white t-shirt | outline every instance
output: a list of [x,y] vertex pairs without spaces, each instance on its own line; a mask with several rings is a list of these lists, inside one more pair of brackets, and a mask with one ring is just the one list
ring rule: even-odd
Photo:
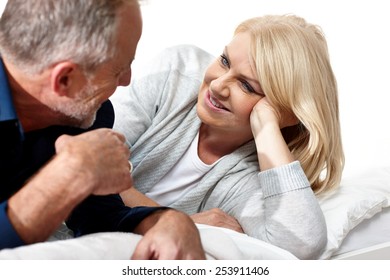
[[199,133],[198,133],[192,142],[190,146],[184,155],[162,179],[153,187],[145,195],[152,199],[161,205],[167,206],[176,201],[191,189],[195,187],[201,179],[220,159],[211,165],[204,164],[199,157],[197,153]]

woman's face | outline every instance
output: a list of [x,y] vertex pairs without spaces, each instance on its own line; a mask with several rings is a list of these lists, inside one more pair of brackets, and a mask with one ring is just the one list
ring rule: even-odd
[[197,109],[198,115],[202,122],[208,126],[232,132],[240,133],[244,137],[252,137],[250,125],[250,115],[253,107],[264,96],[256,74],[250,53],[250,35],[247,33],[238,33],[225,48],[221,56],[212,63],[206,71],[203,82],[199,90]]

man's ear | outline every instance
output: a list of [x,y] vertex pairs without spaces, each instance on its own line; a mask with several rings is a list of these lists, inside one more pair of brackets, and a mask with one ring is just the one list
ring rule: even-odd
[[78,65],[72,62],[68,61],[64,61],[56,64],[52,69],[50,78],[50,82],[52,91],[56,92],[59,96],[68,96],[72,95],[72,88],[79,82],[76,80],[81,78],[76,74],[79,70]]

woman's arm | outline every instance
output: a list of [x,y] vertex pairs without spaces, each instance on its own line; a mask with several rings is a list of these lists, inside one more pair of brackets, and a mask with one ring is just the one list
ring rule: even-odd
[[298,124],[298,119],[292,114],[284,112],[277,112],[268,101],[267,97],[264,97],[257,103],[253,109],[250,119],[252,131],[256,145],[260,169],[263,171],[290,163],[294,161],[294,158],[289,149],[285,141],[281,132],[282,128]]
[[[299,162],[294,162],[264,171],[252,171],[248,174],[245,169],[221,180],[220,184],[225,188],[229,187],[229,194],[224,194],[225,200],[208,203],[206,207],[214,207],[218,205],[230,215],[236,218],[242,227],[245,233],[252,237],[259,239],[284,249],[290,252],[300,259],[314,259],[320,255],[327,242],[327,232],[325,220],[322,211]],[[221,197],[221,193],[216,196]]]
[[[190,216],[195,223],[227,228],[239,232],[244,233],[240,225],[236,219],[218,208],[214,208],[209,210],[194,214]],[[125,204],[130,207],[145,206],[160,206],[159,204],[150,198],[143,194],[133,187],[120,194],[121,197]]]
[[312,259],[319,255],[326,244],[327,234],[325,220],[318,202],[311,188],[308,180],[299,162],[295,160],[282,136],[281,129],[298,123],[297,119],[291,114],[277,112],[269,103],[266,97],[259,101],[253,109],[251,116],[251,125],[257,149],[257,154],[261,172],[257,176],[253,175],[248,183],[241,187],[240,196],[232,195],[231,200],[232,214],[237,218],[247,234],[263,240],[287,250],[302,259]]
[[132,207],[143,206],[160,206],[157,202],[138,191],[136,188],[133,187],[121,193],[120,195],[122,199],[126,206]]

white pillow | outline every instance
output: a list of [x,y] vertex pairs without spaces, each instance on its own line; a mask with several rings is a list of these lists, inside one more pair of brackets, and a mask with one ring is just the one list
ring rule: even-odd
[[390,206],[390,167],[383,167],[365,171],[364,173],[356,174],[342,179],[341,186],[331,193],[324,195],[318,197],[320,204],[325,216],[328,230],[328,240],[327,247],[319,259],[329,259],[335,251],[337,251],[347,234],[355,227],[364,220],[370,218],[381,211],[385,208]]

